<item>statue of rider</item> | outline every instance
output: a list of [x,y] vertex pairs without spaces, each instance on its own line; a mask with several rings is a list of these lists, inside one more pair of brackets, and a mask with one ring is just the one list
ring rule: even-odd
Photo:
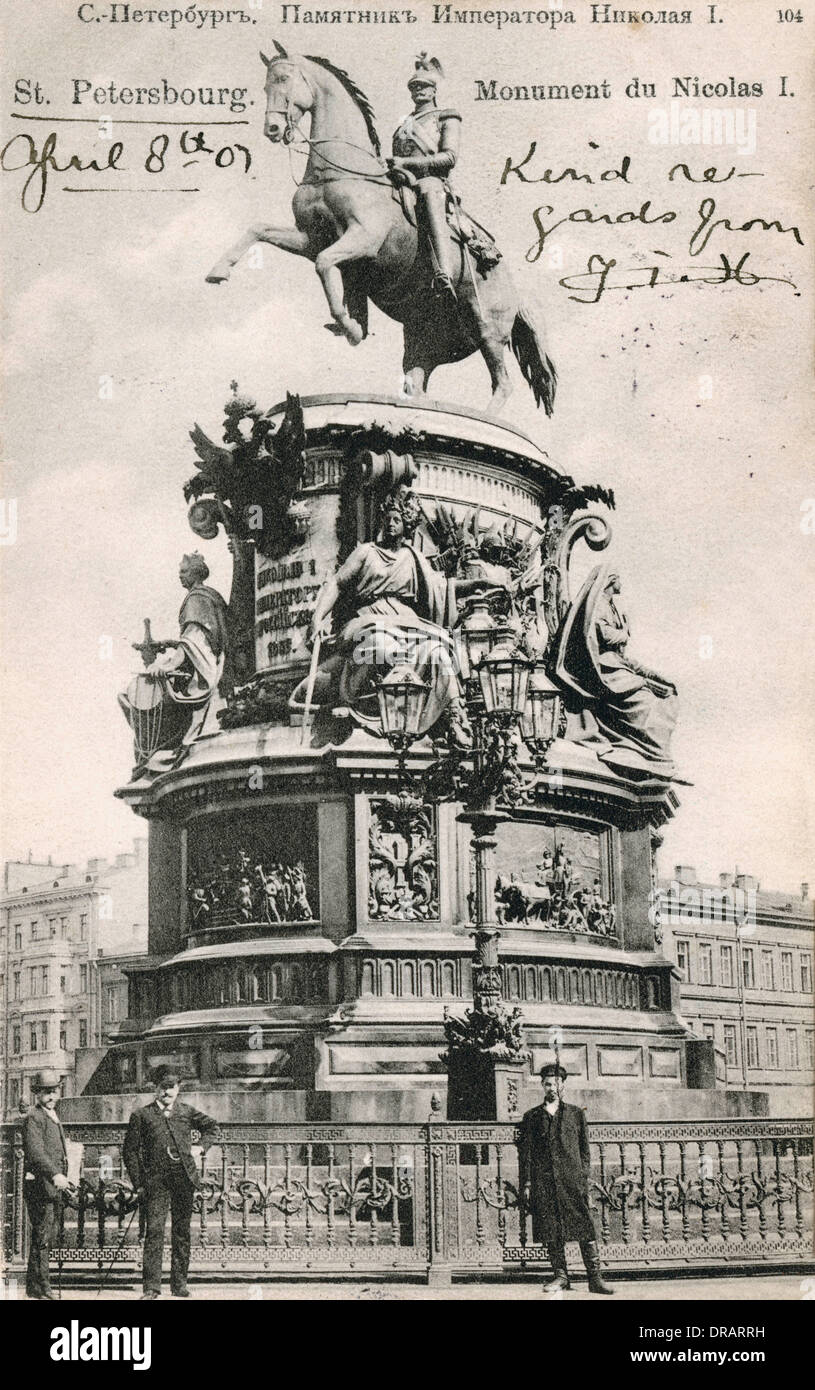
[[[457,161],[460,137],[461,115],[452,108],[439,109],[436,102],[438,78],[443,76],[441,64],[423,52],[415,59],[414,71],[407,84],[414,104],[413,112],[402,121],[392,138],[393,157],[387,161],[395,184],[414,182],[417,199],[417,221],[428,237],[434,270],[432,288],[434,293],[452,304],[456,303],[450,237],[446,214],[449,193],[448,178]],[[410,180],[399,175],[412,175]]]

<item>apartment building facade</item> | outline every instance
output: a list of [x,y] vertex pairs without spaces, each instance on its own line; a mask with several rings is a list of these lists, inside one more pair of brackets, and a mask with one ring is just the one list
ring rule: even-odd
[[117,961],[147,951],[147,841],[136,839],[132,852],[117,855],[114,860],[90,859],[85,867],[29,861],[6,862],[0,915],[0,1114],[12,1119],[28,1104],[32,1074],[45,1067],[59,1071],[64,1076],[64,1095],[76,1094],[109,1036],[109,1023],[125,1015],[127,981]]
[[762,890],[757,878],[744,874],[722,874],[717,885],[700,882],[693,867],[676,866],[673,878],[660,881],[660,912],[665,952],[676,964],[681,976],[682,1014],[686,1023],[700,1036],[712,1039],[723,1056],[727,1087],[788,1092],[795,1087],[810,1091],[815,1081],[815,997],[813,993],[813,956],[815,945],[815,908],[806,883],[794,894]]

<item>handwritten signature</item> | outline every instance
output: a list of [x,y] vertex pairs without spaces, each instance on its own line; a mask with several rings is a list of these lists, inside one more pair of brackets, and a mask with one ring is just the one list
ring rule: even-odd
[[[654,289],[661,286],[697,283],[717,286],[729,283],[750,287],[767,282],[790,285],[793,289],[797,288],[793,280],[780,276],[758,275],[745,267],[751,253],[745,252],[736,265],[731,265],[726,255],[720,252],[720,266],[694,266],[679,269],[661,264],[645,267],[621,267],[615,258],[607,259],[598,253],[588,256],[587,271],[561,278],[559,282],[562,288],[571,291],[569,298],[575,302],[585,304],[596,304],[605,293],[616,291],[632,291],[640,289]],[[657,253],[669,257],[666,251]]]

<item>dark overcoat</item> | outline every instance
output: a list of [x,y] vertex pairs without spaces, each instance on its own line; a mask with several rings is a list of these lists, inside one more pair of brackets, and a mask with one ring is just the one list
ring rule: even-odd
[[163,1178],[177,1166],[170,1158],[168,1148],[178,1154],[184,1171],[193,1187],[200,1187],[200,1177],[191,1151],[192,1129],[199,1131],[201,1144],[204,1149],[219,1141],[219,1130],[216,1122],[206,1115],[183,1103],[175,1102],[168,1118],[155,1102],[134,1111],[131,1115],[122,1151],[123,1160],[135,1188],[148,1190],[162,1182]]
[[67,1175],[68,1167],[66,1146],[61,1125],[47,1114],[43,1106],[35,1105],[26,1114],[23,1123],[23,1140],[26,1180],[25,1193],[41,1202],[56,1200],[57,1190],[53,1183],[53,1177],[57,1174]]
[[530,1186],[529,1210],[532,1220],[533,1241],[557,1247],[568,1241],[588,1241],[597,1239],[588,1203],[588,1182],[591,1160],[585,1113],[581,1108],[561,1102],[547,1137],[547,1116],[543,1104],[525,1113],[521,1123],[519,1141],[519,1163],[521,1184]]

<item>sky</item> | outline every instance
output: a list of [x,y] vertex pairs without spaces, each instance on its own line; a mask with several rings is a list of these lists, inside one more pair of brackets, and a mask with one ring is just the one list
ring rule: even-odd
[[[4,6],[6,95],[21,75],[40,81],[51,110],[6,100],[3,142],[25,130],[42,139],[50,126],[14,120],[10,114],[113,115],[114,132],[80,124],[56,126],[61,154],[94,154],[123,139],[127,169],[110,176],[128,195],[72,195],[55,172],[39,213],[22,211],[20,170],[4,172],[4,498],[17,500],[17,538],[2,547],[2,675],[3,856],[75,860],[125,849],[145,825],[112,796],[131,770],[130,736],[115,699],[139,661],[131,649],[149,615],[159,636],[176,632],[179,557],[197,546],[205,551],[216,586],[229,593],[229,565],[224,540],[202,542],[189,531],[181,488],[194,469],[188,431],[196,420],[216,439],[233,377],[265,407],[293,391],[399,393],[400,330],[373,309],[370,338],[356,350],[326,333],[323,294],[311,265],[268,247],[217,289],[203,278],[222,251],[258,218],[287,225],[301,159],[262,140],[263,69],[257,51],[279,41],[325,55],[351,71],[372,101],[384,140],[410,107],[405,85],[417,49],[438,53],[448,74],[443,100],[463,113],[463,150],[455,181],[465,203],[494,233],[523,297],[539,303],[561,384],[552,420],[539,413],[519,376],[504,418],[528,432],[566,473],[613,488],[617,498],[609,557],[620,574],[636,658],[676,681],[682,706],[673,750],[682,776],[681,809],[666,831],[661,870],[692,863],[708,878],[737,866],[774,888],[812,881],[812,563],[811,348],[811,169],[807,158],[804,47],[756,3],[720,7],[727,22],[709,35],[588,25],[585,5],[571,30],[527,32],[432,25],[424,3],[410,28],[282,25],[280,5],[253,6],[256,22],[220,31],[79,23],[75,4],[46,0],[36,9],[13,0]],[[73,104],[74,83],[150,85],[166,78],[170,86],[247,88],[246,126],[213,131],[214,149],[237,139],[252,150],[252,170],[190,166],[172,142],[167,170],[153,185],[141,164],[156,127],[117,125],[122,106]],[[718,105],[755,118],[755,150],[650,143],[655,111],[670,119],[672,76],[701,72],[762,83],[762,96]],[[606,293],[594,304],[580,303],[558,282],[600,255],[643,280],[643,267],[735,264],[747,250],[760,284],[689,283]],[[609,101],[477,101],[477,81],[505,84],[609,82]],[[437,372],[430,394],[468,408],[485,409],[489,382],[480,358]],[[545,226],[587,208],[614,218],[648,201],[665,223],[563,221],[534,260],[536,207]],[[715,228],[703,253],[692,257],[689,243],[707,195],[734,229],[758,216],[801,233]],[[526,154],[538,142],[527,172],[572,168],[594,179],[532,184],[501,172]],[[712,190],[667,173],[679,160],[734,176]],[[625,99],[625,88],[634,75],[658,81],[655,100]],[[628,180],[598,180],[602,169],[620,169],[630,155]],[[191,186],[200,192],[154,196],[144,188]],[[778,98],[780,73],[800,95]],[[66,176],[87,188],[94,176]]]

